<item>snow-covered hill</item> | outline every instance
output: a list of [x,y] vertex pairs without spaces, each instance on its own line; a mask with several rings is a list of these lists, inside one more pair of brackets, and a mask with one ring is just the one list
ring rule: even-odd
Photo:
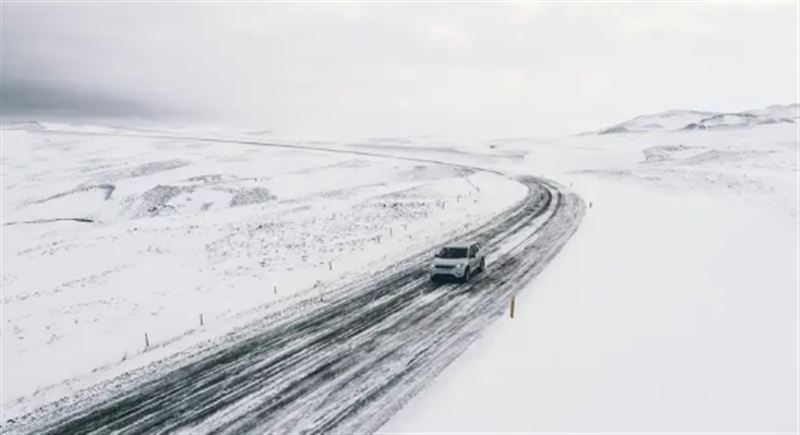
[[27,122],[2,127],[2,308],[2,411],[7,418],[84,382],[90,384],[224,335],[250,321],[287,309],[309,309],[322,303],[323,296],[369,271],[379,270],[414,252],[424,251],[461,231],[484,223],[525,196],[526,187],[500,175],[430,163],[352,154],[151,136],[131,136],[136,132],[116,128]]
[[[125,132],[115,128],[28,123],[3,127],[3,322],[3,413],[7,418],[71,391],[228,333],[233,327],[278,311],[324,304],[322,296],[365,270],[386,266],[409,252],[427,249],[457,229],[490,218],[523,195],[518,184],[500,176],[423,162],[376,159],[367,152],[479,166],[509,174],[544,176],[570,187],[590,206],[574,238],[544,272],[516,296],[516,318],[494,323],[473,346],[383,428],[386,433],[457,432],[797,432],[797,282],[799,211],[798,104],[735,113],[674,111],[634,118],[607,131],[555,139],[506,139],[474,144],[412,137],[327,145],[362,154],[335,154],[175,139],[108,136]],[[240,133],[202,132],[209,137],[243,137]],[[149,333],[150,347],[144,351],[144,332]]]
[[786,123],[790,124],[800,122],[800,103],[785,105],[775,105],[762,109],[728,113],[718,112],[687,110],[672,110],[654,114],[638,116],[632,119],[596,132],[596,134],[608,134],[686,130],[733,127],[745,127],[764,124]]
[[[556,260],[516,298],[515,319],[505,318],[489,328],[483,337],[381,430],[388,433],[796,433],[798,406],[798,258],[800,175],[797,104],[729,116],[693,111],[675,111],[635,118],[619,127],[637,134],[590,134],[550,140],[498,141],[498,152],[526,153],[522,163],[509,160],[504,170],[540,174],[571,186],[590,206],[577,232]],[[691,123],[702,123],[707,129],[684,129]],[[714,128],[710,125],[735,125],[739,127]]]

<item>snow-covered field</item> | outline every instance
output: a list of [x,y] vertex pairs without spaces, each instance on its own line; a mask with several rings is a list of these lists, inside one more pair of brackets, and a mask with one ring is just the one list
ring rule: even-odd
[[798,432],[798,206],[798,105],[756,110],[762,122],[742,124],[740,115],[730,124],[701,129],[683,127],[715,114],[675,111],[640,118],[620,125],[633,132],[632,125],[647,124],[639,132],[590,134],[555,140],[515,140],[502,144],[501,150],[526,153],[523,164],[509,163],[507,170],[540,173],[572,186],[591,206],[576,234],[557,259],[518,296],[515,318],[497,322],[429,387],[382,428],[384,433],[679,432]]
[[521,184],[499,175],[460,167],[351,154],[192,140],[121,136],[142,132],[31,123],[7,126],[2,130],[3,212],[2,330],[3,410],[6,418],[71,391],[227,333],[249,321],[286,308],[324,303],[325,293],[359,275],[383,269],[396,260],[429,248],[459,232],[483,223],[521,199],[527,191]]
[[[435,137],[381,138],[343,143],[305,140],[293,143],[308,147],[331,147],[330,151],[169,138],[161,132],[29,123],[3,127],[2,403],[4,418],[14,417],[50,400],[203,343],[225,341],[230,332],[278,311],[319,305],[341,285],[434,245],[469,227],[475,227],[517,203],[527,192],[518,182],[479,167],[514,175],[543,175],[577,191],[590,207],[573,239],[546,269],[516,296],[516,318],[497,321],[451,365],[381,429],[385,433],[458,432],[786,432],[798,430],[798,174],[798,105],[733,113],[673,111],[639,117],[600,131],[556,139],[515,138],[467,142]],[[189,130],[168,133],[210,138],[260,140],[262,134]],[[267,135],[264,140],[292,141]]]

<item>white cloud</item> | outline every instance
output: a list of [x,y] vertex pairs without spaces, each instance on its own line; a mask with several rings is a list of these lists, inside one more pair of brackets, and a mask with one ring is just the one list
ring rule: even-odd
[[677,107],[731,110],[795,101],[797,93],[797,4],[698,4],[434,4],[340,3],[324,4],[238,3],[105,4],[50,3],[42,4],[2,4],[2,75],[6,84],[20,78],[75,90],[82,89],[144,106],[185,108],[188,113],[206,112],[210,118],[254,124],[279,131],[392,133],[455,132],[471,135],[531,135],[573,132],[608,124],[633,115]]

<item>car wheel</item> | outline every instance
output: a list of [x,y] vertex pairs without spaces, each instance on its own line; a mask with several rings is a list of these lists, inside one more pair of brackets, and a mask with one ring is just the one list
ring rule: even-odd
[[481,273],[484,272],[485,268],[485,258],[482,258],[480,264],[479,269]]
[[471,275],[469,266],[467,267],[462,278],[463,282],[467,282],[470,278]]

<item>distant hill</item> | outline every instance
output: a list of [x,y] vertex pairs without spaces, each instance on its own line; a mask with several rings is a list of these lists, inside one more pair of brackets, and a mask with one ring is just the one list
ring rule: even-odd
[[614,134],[662,131],[699,130],[705,129],[745,127],[764,124],[789,123],[795,123],[800,122],[800,103],[785,105],[775,105],[762,109],[731,113],[689,110],[673,110],[647,115],[642,115],[604,129],[588,134]]

